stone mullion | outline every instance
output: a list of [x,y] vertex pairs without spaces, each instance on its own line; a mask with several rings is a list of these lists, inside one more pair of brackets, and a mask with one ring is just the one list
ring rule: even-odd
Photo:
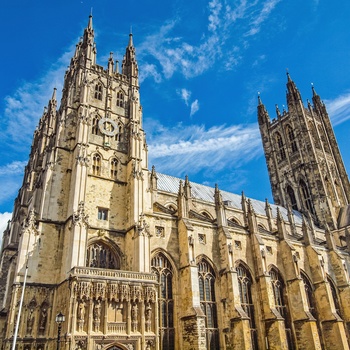
[[87,330],[88,334],[91,334],[92,331],[94,331],[93,326],[93,313],[94,301],[91,297],[88,301],[88,316],[87,314],[88,319]]
[[140,308],[140,321],[141,341],[141,347],[142,349],[146,348],[145,337],[145,305],[144,301],[141,300],[140,304],[139,302]]
[[127,301],[127,334],[130,335],[131,333],[131,303],[130,299],[128,300]]
[[107,299],[103,300],[102,299],[101,308],[102,306],[102,310],[101,315],[103,311],[103,318],[102,323],[103,321],[103,326],[102,333],[107,334],[108,332],[108,304],[112,301]]

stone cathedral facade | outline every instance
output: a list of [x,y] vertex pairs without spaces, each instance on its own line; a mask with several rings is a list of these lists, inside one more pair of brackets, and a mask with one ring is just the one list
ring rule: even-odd
[[[12,219],[4,233],[0,264],[0,349],[12,348],[18,319],[17,349],[24,350],[89,350],[321,349],[349,349],[350,323],[350,208],[350,191],[349,182],[325,107],[314,89],[312,101],[306,108],[294,83],[288,75],[287,90],[288,111],[284,111],[271,120],[259,97],[258,117],[275,204],[263,202],[191,182],[187,177],[183,180],[159,173],[148,164],[146,139],[143,128],[137,63],[131,34],[120,70],[111,55],[106,69],[97,65],[93,26],[91,16],[82,39],[78,44],[65,76],[61,102],[58,106],[54,92],[35,132],[22,186],[16,199]],[[60,311],[66,316],[59,339],[55,317]],[[26,284],[21,302],[25,275]]]

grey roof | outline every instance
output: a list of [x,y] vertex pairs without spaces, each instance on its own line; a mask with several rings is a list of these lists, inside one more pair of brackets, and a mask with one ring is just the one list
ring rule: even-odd
[[[171,176],[160,173],[157,173],[157,186],[158,190],[172,193],[177,194],[179,190],[179,183],[182,179],[175,177]],[[196,183],[190,181],[191,191],[192,197],[196,199],[202,200],[207,202],[214,203],[214,195],[215,189],[211,187]],[[242,210],[241,199],[242,201],[242,196],[240,195],[220,190],[223,200],[224,201],[228,201],[231,203],[227,206]],[[257,214],[266,216],[265,206],[265,202],[253,199],[250,200],[252,204],[253,208]],[[286,222],[288,219],[288,214],[287,210],[283,207],[272,204],[270,204],[272,211],[273,217],[277,218],[277,208],[279,208],[283,218]],[[298,224],[302,224],[302,216],[298,211],[293,211],[295,223]]]

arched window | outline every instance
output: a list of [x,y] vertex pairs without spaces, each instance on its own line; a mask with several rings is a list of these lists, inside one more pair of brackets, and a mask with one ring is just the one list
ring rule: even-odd
[[102,100],[102,85],[99,83],[95,85],[95,91],[94,95],[95,99]]
[[287,128],[287,132],[290,144],[291,144],[292,152],[293,153],[294,153],[298,150],[297,145],[296,139],[295,136],[294,131],[289,125]]
[[301,277],[303,281],[306,295],[309,312],[316,318],[317,318],[315,306],[315,302],[313,290],[312,286],[307,276],[303,273],[301,273]]
[[159,286],[159,294],[158,298],[159,308],[159,318],[160,340],[160,350],[172,350],[175,348],[174,329],[174,322],[173,318],[174,310],[173,289],[172,287],[173,271],[172,267],[169,261],[162,253],[158,253],[151,261],[152,271],[158,276]]
[[276,133],[276,139],[279,151],[280,159],[282,160],[286,159],[286,155],[284,146],[282,138],[280,134],[278,133]]
[[95,116],[92,121],[92,134],[97,135],[99,135],[100,134],[99,129],[99,125],[98,125],[100,120],[99,116]]
[[286,333],[289,349],[293,349],[292,332],[291,327],[291,323],[289,314],[288,305],[285,293],[285,286],[283,281],[278,271],[274,267],[270,271],[271,281],[275,303],[275,307],[281,316],[284,320]]
[[310,213],[314,214],[314,209],[312,203],[311,197],[309,191],[305,182],[301,179],[299,183],[304,201],[304,204],[306,208]]
[[237,270],[239,289],[241,305],[244,310],[249,318],[250,325],[251,337],[252,349],[258,349],[257,334],[255,319],[254,308],[251,289],[253,279],[252,278],[249,272],[243,264],[239,264],[236,270]]
[[119,259],[111,250],[108,246],[101,242],[95,242],[89,246],[87,250],[86,261],[86,266],[89,267],[109,269],[120,269]]
[[110,164],[110,177],[113,179],[117,179],[117,172],[118,160],[116,158],[112,158],[114,159],[111,159]]
[[198,265],[198,271],[199,285],[200,299],[201,307],[206,317],[205,321],[207,344],[206,348],[209,350],[219,350],[219,338],[217,316],[217,311],[215,295],[215,275],[213,270],[206,260],[202,259]]
[[335,310],[340,317],[342,317],[340,305],[337,289],[333,281],[330,277],[327,277],[327,280],[330,286],[331,291],[334,304],[335,308]]
[[117,103],[116,103],[118,107],[124,107],[124,96],[122,92],[118,92],[117,95]]
[[288,185],[287,188],[287,193],[289,197],[290,203],[292,207],[293,210],[298,210],[297,202],[296,199],[294,191],[291,186]]
[[97,153],[95,153],[92,158],[92,171],[93,175],[101,175],[101,156]]

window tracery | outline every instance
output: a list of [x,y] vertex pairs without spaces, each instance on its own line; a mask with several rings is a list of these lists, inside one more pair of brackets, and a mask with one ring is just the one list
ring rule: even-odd
[[118,107],[122,107],[123,109],[124,105],[124,94],[122,92],[118,92],[117,95],[117,100],[116,104]]
[[100,135],[99,127],[98,123],[99,125],[100,117],[98,116],[94,116],[93,120],[92,121],[92,134],[95,135]]
[[311,197],[309,191],[305,182],[301,179],[299,183],[304,201],[304,203],[306,208],[310,213],[314,214],[314,209],[312,203]]
[[110,162],[110,177],[113,179],[117,179],[117,172],[118,160],[116,158],[112,158]]
[[93,175],[97,175],[100,176],[101,174],[101,157],[98,153],[94,153],[92,157],[92,171]]
[[289,125],[287,128],[287,132],[290,144],[291,144],[292,152],[293,153],[294,153],[298,150],[297,143],[295,136],[294,131]]
[[297,202],[296,199],[294,191],[291,186],[288,185],[287,188],[287,193],[289,197],[290,203],[293,210],[298,210]]
[[217,316],[217,308],[215,296],[215,274],[212,268],[206,260],[202,259],[197,266],[198,268],[199,287],[200,297],[200,301],[202,310],[206,317],[205,321],[206,331],[207,345],[207,349],[214,350],[219,349],[219,338]]
[[279,151],[280,160],[282,160],[286,159],[286,155],[283,141],[281,135],[278,133],[276,133],[276,139]]
[[275,303],[275,307],[281,316],[284,320],[286,333],[289,349],[293,349],[292,331],[291,327],[291,323],[289,314],[288,305],[285,293],[285,286],[283,281],[278,271],[274,267],[270,271],[271,281]]
[[86,266],[89,267],[109,269],[120,269],[119,260],[115,255],[108,246],[101,242],[95,242],[88,247],[87,251],[86,262]]
[[334,304],[335,308],[335,310],[340,317],[342,317],[340,305],[337,289],[333,281],[330,277],[327,277],[327,280],[330,286],[331,291]]
[[102,84],[99,83],[95,85],[95,89],[94,98],[100,100],[102,100]]
[[249,318],[250,329],[251,337],[252,349],[258,349],[257,332],[255,319],[254,308],[252,297],[252,289],[251,291],[252,283],[252,278],[249,272],[243,264],[239,264],[237,268],[236,267],[237,272],[239,288],[240,297],[241,305],[244,310]]
[[159,315],[160,343],[160,349],[165,350],[173,350],[175,347],[175,340],[174,336],[175,332],[173,315],[174,315],[173,283],[173,269],[168,259],[162,253],[158,253],[151,261],[152,271],[158,276],[159,284],[159,295],[158,299]]

